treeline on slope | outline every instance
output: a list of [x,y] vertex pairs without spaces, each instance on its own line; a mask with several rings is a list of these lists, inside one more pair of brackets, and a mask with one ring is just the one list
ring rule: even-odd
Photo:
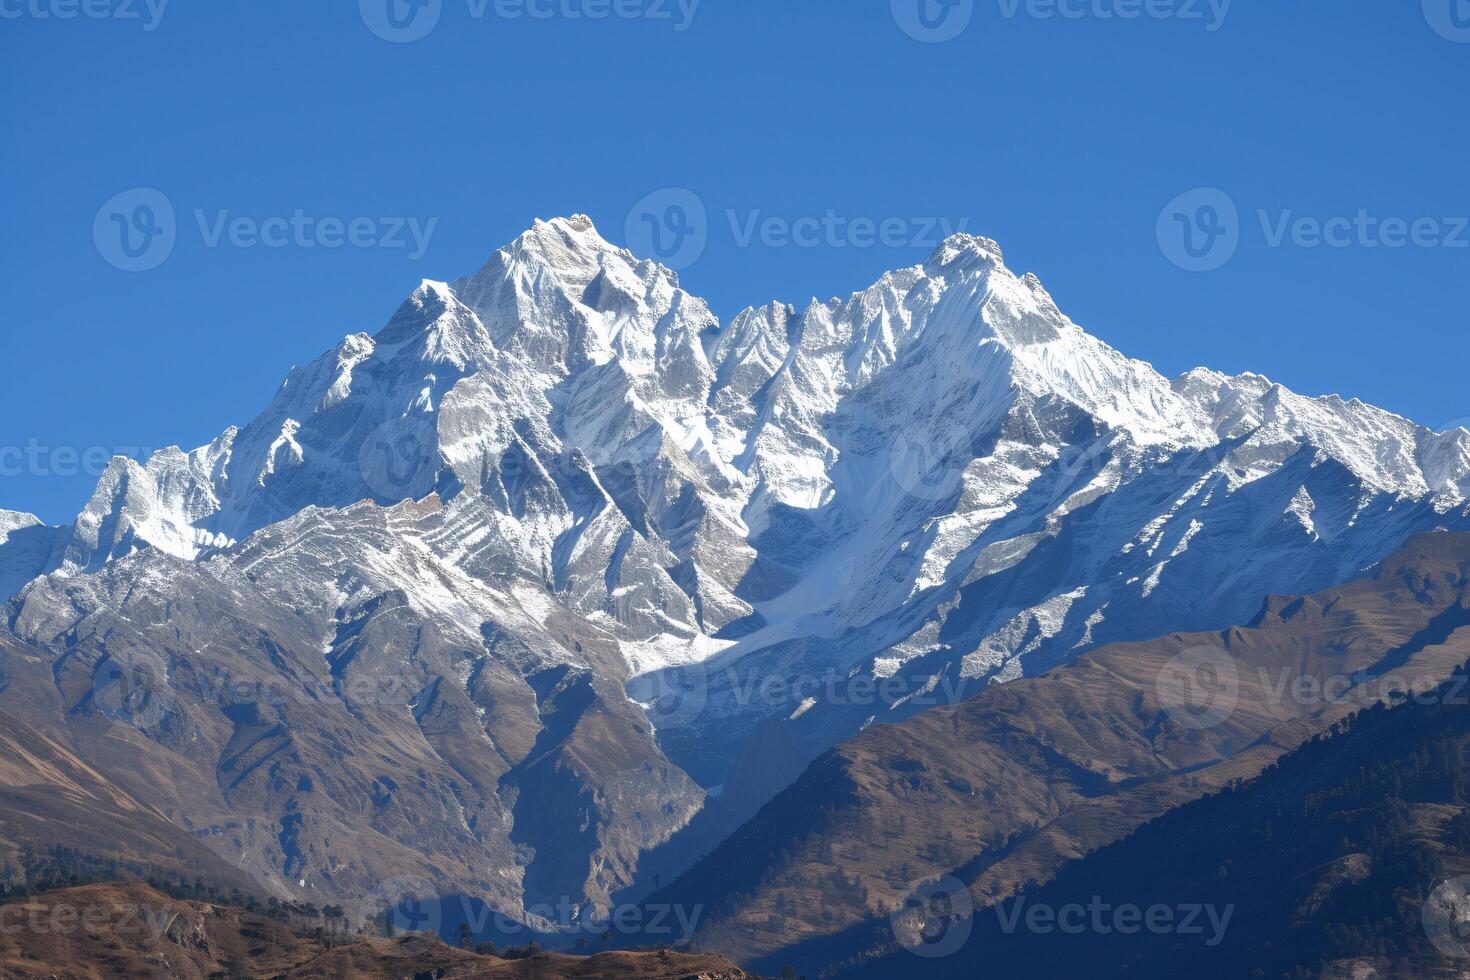
[[51,845],[43,848],[21,847],[18,860],[0,861],[0,902],[13,902],[55,890],[93,884],[133,881],[141,881],[171,897],[244,907],[260,904],[258,898],[234,885],[197,875],[190,878],[170,874],[150,863],[123,859],[67,845]]
[[141,882],[169,898],[226,906],[284,921],[324,923],[329,934],[348,932],[346,911],[341,906],[328,904],[319,907],[313,902],[282,901],[274,897],[263,899],[238,887],[197,875],[191,878],[169,874],[148,864],[118,859],[63,845],[53,845],[42,851],[24,851],[20,863],[6,862],[0,865],[0,904],[23,902],[48,893],[90,885]]
[[[302,935],[328,947],[363,937],[402,938],[406,933],[396,927],[392,910],[354,929],[343,906],[262,897],[237,887],[200,876],[190,878],[170,874],[147,864],[117,859],[63,845],[54,845],[42,851],[24,851],[21,862],[0,862],[0,906],[46,898],[90,885],[145,884],[157,893],[178,901],[205,903],[286,923]],[[446,929],[443,939],[459,948],[506,961],[532,959],[544,951],[536,940],[504,945],[491,941],[476,941],[464,923],[457,929]],[[584,938],[570,945],[579,958],[616,948],[643,955],[677,952],[670,944],[615,944],[613,932],[603,932],[600,943]]]
[[209,887],[177,881],[164,891],[138,881],[112,881],[54,888],[24,896],[13,894],[0,907],[6,923],[0,930],[0,976],[41,980],[47,977],[206,977],[217,980],[269,977],[279,980],[314,980],[321,977],[352,977],[364,980],[400,980],[404,978],[539,980],[573,976],[586,980],[674,980],[696,976],[719,980],[739,980],[747,976],[721,957],[660,951],[572,957],[535,949],[486,954],[452,946],[430,933],[410,933],[397,936],[341,935],[300,920],[312,912],[341,920],[341,910],[331,906],[318,910],[301,903],[271,901],[268,907],[197,901],[188,893]]
[[[1300,978],[1337,975],[1352,960],[1373,968],[1374,978],[1460,976],[1456,962],[1435,948],[1423,927],[1423,903],[1438,883],[1470,871],[1470,772],[1465,763],[1470,747],[1467,664],[1430,695],[1378,704],[1318,735],[1251,780],[1185,805],[1065,868],[1043,888],[1030,883],[1015,899],[976,912],[968,922],[952,919],[929,927],[933,937],[968,927],[969,939],[953,954],[924,961],[895,943],[892,930],[877,926],[887,945],[827,971],[845,977],[887,977],[913,971],[934,977],[1227,977]],[[1200,913],[1201,934],[1142,928],[1130,935],[1111,928],[1118,920],[1104,913],[1105,931],[1090,926],[1073,935],[1056,927],[1028,928],[1028,910],[1099,902],[1111,909],[1165,906],[1179,923],[1189,907],[1209,906],[1228,921],[1222,932]]]

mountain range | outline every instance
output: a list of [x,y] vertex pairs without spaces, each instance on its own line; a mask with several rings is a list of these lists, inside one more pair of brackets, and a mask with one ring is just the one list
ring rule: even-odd
[[[1262,377],[1197,369],[1171,380],[1083,331],[1061,312],[1035,276],[1012,274],[995,242],[965,234],[848,298],[749,308],[724,324],[667,269],[606,242],[585,216],[539,222],[466,279],[420,283],[377,334],[358,333],[288,376],[260,416],[200,447],[111,460],[85,509],[66,527],[0,511],[0,732],[30,733],[73,762],[89,792],[127,800],[182,854],[201,846],[263,891],[288,899],[370,904],[383,884],[475,898],[548,934],[568,926],[544,911],[563,903],[601,913],[673,881],[801,779],[819,779],[835,747],[872,745],[892,723],[931,724],[1104,646],[1249,623],[1270,595],[1305,596],[1367,575],[1417,533],[1470,528],[1470,432],[1435,432],[1353,399],[1302,397]],[[14,829],[14,868],[39,846]],[[1128,768],[1116,761],[1083,775],[1083,783]],[[35,765],[37,786],[58,782],[53,765]],[[800,928],[756,952],[808,937]]]

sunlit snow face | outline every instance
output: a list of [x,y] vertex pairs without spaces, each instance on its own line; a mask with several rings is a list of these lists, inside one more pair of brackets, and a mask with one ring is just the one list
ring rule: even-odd
[[961,424],[946,416],[936,415],[915,430],[898,433],[890,449],[889,465],[892,478],[906,494],[922,500],[937,500],[953,495],[959,488],[964,468],[968,461],[969,435]]

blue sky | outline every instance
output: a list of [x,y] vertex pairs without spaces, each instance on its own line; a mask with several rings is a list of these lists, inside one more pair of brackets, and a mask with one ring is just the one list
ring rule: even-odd
[[[1470,5],[1463,0],[1059,0],[921,0],[836,0],[628,0],[432,0],[389,21],[386,0],[354,2],[74,0],[0,0],[0,74],[8,93],[0,138],[0,282],[6,366],[0,404],[0,505],[70,521],[96,479],[68,454],[200,443],[260,410],[292,364],[311,359],[350,331],[378,329],[419,279],[465,275],[539,216],[588,212],[608,239],[625,242],[631,209],[654,191],[685,187],[705,213],[704,248],[681,275],[725,317],[750,303],[848,294],[889,268],[922,260],[945,222],[998,239],[1015,271],[1035,271],[1077,323],[1171,375],[1196,365],[1261,372],[1303,393],[1342,392],[1437,425],[1470,415],[1470,246],[1470,133],[1463,104],[1470,77]],[[119,252],[124,230],[140,248],[165,218],[152,188],[174,213],[172,250],[148,271],[157,254]],[[815,246],[783,242],[784,227],[816,218]],[[393,42],[397,24],[422,39]]]

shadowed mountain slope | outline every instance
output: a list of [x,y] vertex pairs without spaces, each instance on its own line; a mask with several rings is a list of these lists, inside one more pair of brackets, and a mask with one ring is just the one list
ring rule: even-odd
[[[1470,963],[1466,926],[1470,924],[1470,794],[1470,680],[1463,668],[1443,686],[1370,708],[1287,754],[1257,778],[1174,810],[1124,839],[1064,868],[1053,883],[976,913],[971,920],[930,924],[929,936],[943,943],[945,929],[964,930],[968,938],[951,954],[922,961],[902,947],[841,972],[844,977],[892,977],[911,971],[938,978],[992,975],[1018,979],[1072,976],[1136,978],[1242,977],[1404,980],[1462,977]],[[1142,915],[1130,928],[1118,929],[1117,909],[1169,909],[1169,926],[1149,929]],[[1069,930],[1047,924],[1046,909],[1107,907],[1101,915],[1071,913]],[[899,919],[896,931],[923,953],[930,950],[913,930],[926,915],[916,910],[914,923]],[[1190,909],[1200,910],[1191,929],[1181,928]]]
[[1236,779],[1253,776],[1285,752],[1400,685],[1434,686],[1470,656],[1470,534],[1435,534],[1416,538],[1382,564],[1371,577],[1302,598],[1271,598],[1253,625],[1103,647],[1045,675],[996,686],[961,704],[931,710],[897,724],[876,726],[822,757],[722,845],[652,900],[679,902],[698,896],[710,906],[695,941],[703,948],[732,951],[765,969],[789,960],[812,972],[862,944],[865,924],[899,906],[920,881],[947,873],[960,878],[982,903],[1004,900],[1028,881],[1047,881],[1066,863],[1126,835],[1150,819]]

